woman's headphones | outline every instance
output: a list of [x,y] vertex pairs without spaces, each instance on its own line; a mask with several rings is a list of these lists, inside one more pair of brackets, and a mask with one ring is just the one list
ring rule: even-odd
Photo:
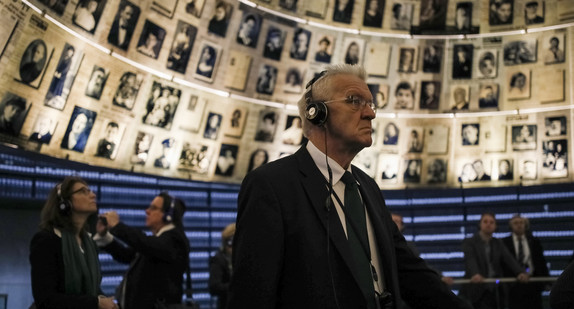
[[62,194],[62,190],[61,188],[62,184],[61,183],[57,185],[57,195],[59,200],[58,204],[58,208],[61,215],[68,215],[71,211],[72,207],[72,203],[68,200],[63,198]]
[[170,200],[168,209],[164,212],[163,221],[167,223],[171,223],[173,220],[175,205],[175,199],[173,196],[169,195],[166,193],[167,196]]
[[318,126],[322,126],[326,123],[328,116],[328,110],[326,105],[324,101],[313,101],[312,86],[327,73],[327,71],[323,71],[314,76],[306,85],[305,100],[306,104],[305,117],[308,120],[313,124]]

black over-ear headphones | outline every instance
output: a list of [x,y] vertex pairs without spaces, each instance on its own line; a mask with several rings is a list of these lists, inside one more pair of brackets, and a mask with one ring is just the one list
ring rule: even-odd
[[323,71],[317,74],[307,83],[306,88],[305,99],[306,105],[305,116],[307,120],[314,124],[318,126],[322,126],[326,123],[328,114],[328,110],[326,105],[324,101],[314,101],[313,99],[312,88],[313,84],[321,78],[328,72]]
[[72,205],[70,201],[66,199],[63,198],[62,191],[62,185],[61,183],[57,185],[57,195],[59,200],[58,207],[60,214],[64,215],[68,215],[72,209]]
[[175,199],[173,196],[165,194],[169,197],[170,200],[168,209],[164,212],[163,221],[167,223],[171,223],[173,220],[175,205]]

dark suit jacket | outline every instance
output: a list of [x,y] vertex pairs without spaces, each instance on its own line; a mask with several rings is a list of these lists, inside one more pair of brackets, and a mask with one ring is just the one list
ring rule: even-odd
[[[478,232],[473,237],[465,239],[462,244],[465,264],[465,278],[470,278],[475,275],[479,274],[486,278],[488,277],[488,268],[484,242],[482,240]],[[524,271],[516,261],[500,239],[492,238],[491,243],[491,250],[492,262],[494,270],[494,276],[499,277],[503,276],[503,267],[505,267],[515,276]],[[487,290],[487,284],[465,284],[461,289],[461,296],[462,296],[474,302],[480,299]]]
[[[348,242],[334,206],[326,207],[328,192],[325,179],[304,146],[294,154],[264,165],[249,173],[244,179],[238,198],[237,228],[233,244],[233,269],[228,308],[327,308],[354,309],[366,307],[366,301],[361,292],[356,276],[351,270],[352,256]],[[424,260],[414,255],[394,223],[384,201],[379,188],[373,179],[354,166],[352,172],[360,184],[360,190],[372,223],[380,255],[384,282],[387,289],[396,297],[403,296],[413,308],[469,308],[442,284],[438,275],[427,267]]]
[[189,243],[183,231],[176,228],[164,232],[159,236],[148,236],[138,229],[120,223],[109,231],[130,247],[125,247],[116,240],[102,248],[110,253],[115,260],[124,263],[131,263],[130,267],[124,277],[127,281],[125,291],[125,306],[121,309],[152,309],[157,299],[163,299],[167,304],[181,303],[183,288],[183,277],[188,261]]
[[[543,253],[543,248],[539,239],[535,237],[530,234],[525,235],[530,251],[534,268],[534,273],[531,275],[535,277],[540,277],[549,276],[549,271]],[[516,253],[516,249],[511,235],[502,239],[503,242],[513,256],[517,259]],[[506,270],[505,274],[512,274],[507,272]]]

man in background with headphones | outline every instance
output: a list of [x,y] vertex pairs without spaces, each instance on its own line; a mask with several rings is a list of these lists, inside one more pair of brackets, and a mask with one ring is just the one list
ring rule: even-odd
[[372,121],[376,116],[372,95],[366,83],[366,73],[363,67],[352,65],[331,65],[309,82],[304,95],[298,103],[304,134],[309,140],[294,154],[264,165],[248,173],[243,181],[238,198],[238,212],[233,247],[233,273],[230,289],[228,308],[334,308],[338,309],[377,308],[396,308],[396,300],[402,297],[414,308],[470,308],[441,283],[439,276],[427,267],[424,261],[412,253],[402,235],[392,220],[378,186],[372,178],[351,164],[354,157],[364,148],[372,145]]
[[[155,309],[157,304],[181,304],[183,292],[183,275],[188,268],[190,247],[182,225],[182,220],[185,209],[184,202],[165,193],[161,193],[152,200],[145,212],[146,216],[145,224],[154,235],[148,236],[138,228],[130,227],[120,221],[118,213],[114,211],[107,212],[101,215],[96,227],[97,233],[94,239],[99,246],[112,255],[115,260],[130,265],[121,283],[116,292],[116,297],[122,309]],[[127,245],[123,245],[118,239]]]

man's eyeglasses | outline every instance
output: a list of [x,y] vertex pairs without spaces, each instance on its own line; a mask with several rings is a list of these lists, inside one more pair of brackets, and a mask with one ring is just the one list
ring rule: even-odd
[[152,205],[151,205],[146,209],[152,211],[157,210],[162,211],[163,209],[163,208],[158,206]]
[[361,97],[353,95],[351,95],[343,99],[338,99],[330,100],[323,102],[326,104],[330,103],[343,101],[351,105],[354,110],[359,110],[366,106],[370,107],[373,111],[374,110],[378,107],[377,106],[375,102],[371,100],[367,100]]
[[78,193],[83,193],[81,194],[87,195],[91,194],[93,191],[89,188],[87,187],[83,187],[77,190],[72,192],[71,195]]

